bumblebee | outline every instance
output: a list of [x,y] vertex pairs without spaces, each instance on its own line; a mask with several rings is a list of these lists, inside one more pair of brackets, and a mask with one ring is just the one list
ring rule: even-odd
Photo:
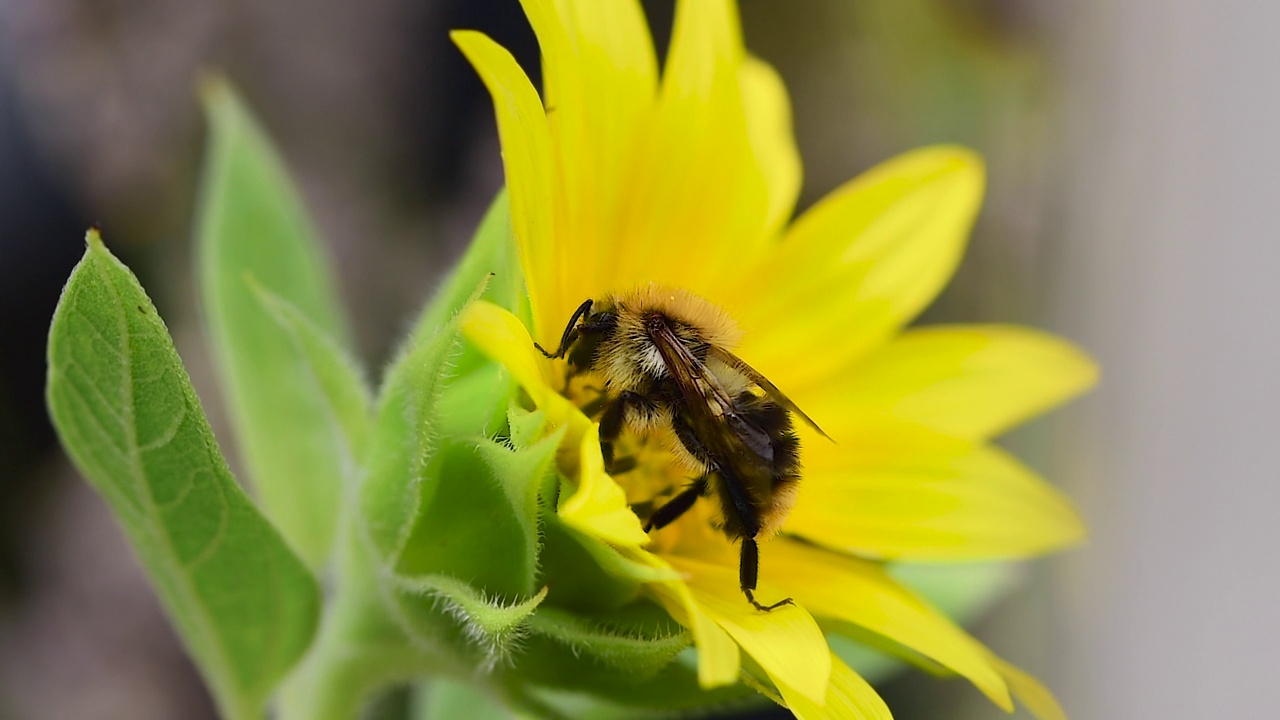
[[599,435],[606,468],[613,475],[633,469],[635,459],[615,457],[617,444],[626,429],[644,435],[669,428],[677,440],[671,448],[693,476],[691,483],[647,516],[645,532],[667,526],[693,507],[699,497],[711,497],[719,506],[723,531],[730,540],[740,541],[740,586],[748,601],[758,610],[769,611],[792,602],[790,597],[766,606],[754,598],[758,575],[758,542],[772,535],[781,525],[793,505],[800,474],[800,444],[792,422],[792,414],[825,436],[819,427],[767,379],[730,351],[739,340],[735,324],[715,306],[688,292],[651,285],[633,292],[583,302],[569,319],[555,353],[534,344],[547,358],[568,360],[570,376],[591,371],[602,379],[599,401],[587,414],[599,413]]

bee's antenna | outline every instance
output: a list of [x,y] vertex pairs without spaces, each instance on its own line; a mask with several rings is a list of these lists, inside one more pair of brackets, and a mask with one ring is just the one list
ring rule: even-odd
[[592,299],[587,299],[574,312],[565,328],[556,353],[550,353],[535,341],[534,346],[546,357],[550,359],[562,359],[575,339],[575,332],[578,321],[589,314],[593,303]]

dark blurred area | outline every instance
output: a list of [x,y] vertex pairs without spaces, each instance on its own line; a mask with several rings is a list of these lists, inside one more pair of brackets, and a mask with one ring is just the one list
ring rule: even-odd
[[[212,718],[210,703],[106,508],[69,466],[52,434],[43,405],[45,334],[62,284],[82,252],[85,227],[99,225],[107,244],[138,273],[168,324],[226,450],[231,449],[202,341],[191,268],[191,221],[203,130],[194,88],[202,72],[219,68],[239,87],[282,151],[328,244],[366,363],[376,368],[467,239],[502,178],[489,98],[446,34],[450,28],[480,28],[508,47],[537,78],[537,47],[516,0],[394,0],[340,1],[11,0],[0,4],[0,553],[0,718],[18,720]],[[1117,256],[1076,236],[1111,237],[1102,219],[1132,213],[1123,193],[1172,167],[1141,164],[1177,143],[1167,138],[1144,145],[1163,108],[1122,102],[1149,87],[1180,88],[1165,68],[1197,26],[1185,13],[1173,23],[1153,4],[1151,26],[1139,10],[1097,10],[1106,3],[1059,4],[1044,0],[741,0],[748,48],[776,66],[789,85],[805,172],[803,207],[875,162],[927,142],[959,142],[979,149],[991,165],[988,198],[967,259],[953,284],[923,320],[1019,322],[1075,331],[1124,382],[1130,345],[1095,319],[1130,300],[1121,267],[1138,268],[1153,255]],[[1174,717],[1120,712],[1085,663],[1092,638],[1126,626],[1120,614],[1093,628],[1102,582],[1140,562],[1132,553],[1126,563],[1077,566],[1063,584],[1041,569],[1030,591],[1008,601],[977,631],[1003,653],[1058,687],[1077,718]],[[1096,489],[1106,463],[1134,459],[1082,432],[1053,434],[1033,429],[1011,439],[1032,463],[1084,488],[1086,515],[1101,517],[1100,543],[1116,541],[1115,496]],[[883,688],[897,718],[999,716],[965,685],[907,673]],[[661,46],[670,29],[671,0],[645,2]],[[1210,51],[1233,45],[1233,36],[1215,25]],[[1090,163],[1116,171],[1096,185]],[[1127,75],[1105,63],[1128,57]],[[1140,236],[1153,228],[1134,222],[1124,227]],[[1062,617],[1079,633],[1062,638]]]
[[138,273],[170,327],[216,425],[219,405],[201,335],[191,276],[191,218],[204,132],[194,86],[202,73],[217,68],[238,85],[280,146],[329,245],[366,357],[374,368],[464,243],[502,178],[488,99],[446,37],[450,27],[482,28],[536,66],[536,43],[514,0],[502,2],[216,3],[145,1],[16,0],[0,6],[0,365],[0,717],[18,720],[212,718],[211,703],[106,508],[70,467],[58,446],[44,409],[45,342],[49,322],[63,284],[81,254],[86,227],[98,225],[111,248]]

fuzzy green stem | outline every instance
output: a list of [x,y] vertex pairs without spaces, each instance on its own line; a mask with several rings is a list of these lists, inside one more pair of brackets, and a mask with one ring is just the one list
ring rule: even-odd
[[279,697],[277,717],[281,720],[355,720],[372,693],[390,683],[417,675],[425,671],[426,657],[410,644],[403,632],[389,616],[378,594],[375,559],[359,530],[355,513],[348,511],[338,541],[333,594],[327,603],[316,640],[302,663],[282,687]]

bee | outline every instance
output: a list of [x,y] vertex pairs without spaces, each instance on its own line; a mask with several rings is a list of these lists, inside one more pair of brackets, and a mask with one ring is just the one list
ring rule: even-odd
[[633,459],[615,457],[615,446],[626,429],[642,434],[669,429],[676,438],[672,450],[694,476],[690,484],[650,514],[644,526],[646,532],[669,525],[693,507],[699,497],[711,497],[718,503],[723,531],[730,540],[740,542],[739,580],[742,592],[757,610],[769,611],[792,602],[790,597],[766,606],[755,599],[759,560],[758,542],[774,534],[791,510],[800,476],[800,443],[792,422],[792,414],[827,437],[814,422],[765,377],[731,352],[739,337],[735,324],[714,305],[686,291],[651,285],[629,293],[583,302],[569,319],[555,353],[534,344],[547,358],[568,360],[571,378],[575,373],[594,372],[602,378],[599,437],[606,468],[612,475],[627,471],[636,465]]

